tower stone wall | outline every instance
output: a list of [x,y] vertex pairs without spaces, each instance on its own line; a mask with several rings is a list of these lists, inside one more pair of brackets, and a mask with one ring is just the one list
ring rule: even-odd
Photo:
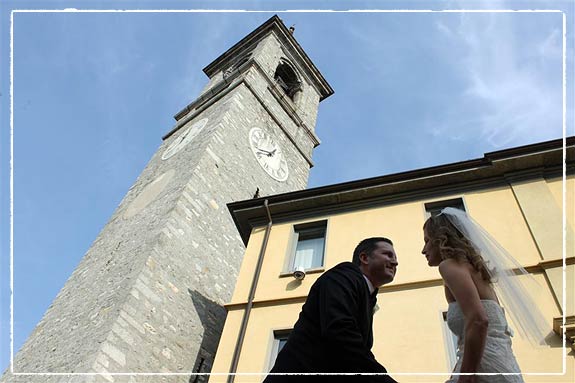
[[[273,17],[229,51],[198,99],[176,116],[176,123],[56,298],[15,359],[14,371],[24,373],[49,373],[53,375],[3,375],[1,382],[207,382],[207,376],[192,376],[196,372],[210,372],[226,314],[222,305],[230,300],[245,248],[226,207],[226,203],[252,198],[257,191],[261,197],[306,188],[313,148],[319,143],[312,130],[322,90],[305,74],[311,64],[293,54],[300,49],[277,17]],[[273,136],[281,146],[289,168],[289,178],[281,182],[270,177],[259,164],[250,147],[249,130],[258,127]],[[300,95],[292,101],[274,81],[274,72],[280,60],[289,60],[302,80]],[[205,126],[194,138],[169,157],[168,150],[184,140],[186,129],[200,125]]]

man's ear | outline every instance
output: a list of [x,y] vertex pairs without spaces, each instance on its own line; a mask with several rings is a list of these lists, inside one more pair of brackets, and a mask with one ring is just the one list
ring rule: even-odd
[[368,264],[368,262],[367,260],[369,256],[366,252],[361,252],[359,255],[360,264]]

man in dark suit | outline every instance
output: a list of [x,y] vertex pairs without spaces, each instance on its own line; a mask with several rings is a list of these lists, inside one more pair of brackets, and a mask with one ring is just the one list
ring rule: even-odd
[[315,381],[336,382],[371,382],[392,383],[396,382],[388,375],[321,375],[317,376],[271,375],[278,373],[387,373],[386,369],[376,360],[371,350],[373,339],[372,323],[378,288],[394,279],[398,262],[391,240],[381,237],[363,239],[354,250],[352,261],[341,263],[326,272],[313,284],[297,321],[285,345],[276,358],[275,364],[263,383],[269,383]]

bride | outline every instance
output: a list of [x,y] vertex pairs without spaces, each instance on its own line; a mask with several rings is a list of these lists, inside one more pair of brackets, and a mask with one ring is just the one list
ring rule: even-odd
[[[438,216],[430,217],[424,224],[424,245],[422,252],[426,258],[429,266],[438,268],[444,282],[446,299],[448,303],[447,322],[450,330],[458,336],[458,359],[452,377],[445,383],[478,383],[485,382],[518,383],[524,381],[511,347],[511,338],[513,332],[507,323],[503,309],[500,305],[498,295],[502,300],[515,323],[519,324],[522,334],[540,343],[545,337],[545,321],[516,276],[519,273],[527,274],[525,270],[482,228],[463,211],[453,208],[444,208]],[[473,375],[473,373],[488,374],[492,375]]]

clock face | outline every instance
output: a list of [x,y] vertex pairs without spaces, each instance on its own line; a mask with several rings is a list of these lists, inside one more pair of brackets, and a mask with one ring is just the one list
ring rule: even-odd
[[278,181],[284,181],[288,178],[289,172],[287,162],[280,147],[273,137],[268,134],[260,128],[252,128],[249,133],[249,140],[252,151],[257,160],[260,165],[270,176]]
[[163,154],[161,158],[165,160],[171,157],[181,150],[185,146],[190,142],[203,130],[207,123],[209,119],[205,118],[196,122],[191,126],[187,129],[170,144]]

